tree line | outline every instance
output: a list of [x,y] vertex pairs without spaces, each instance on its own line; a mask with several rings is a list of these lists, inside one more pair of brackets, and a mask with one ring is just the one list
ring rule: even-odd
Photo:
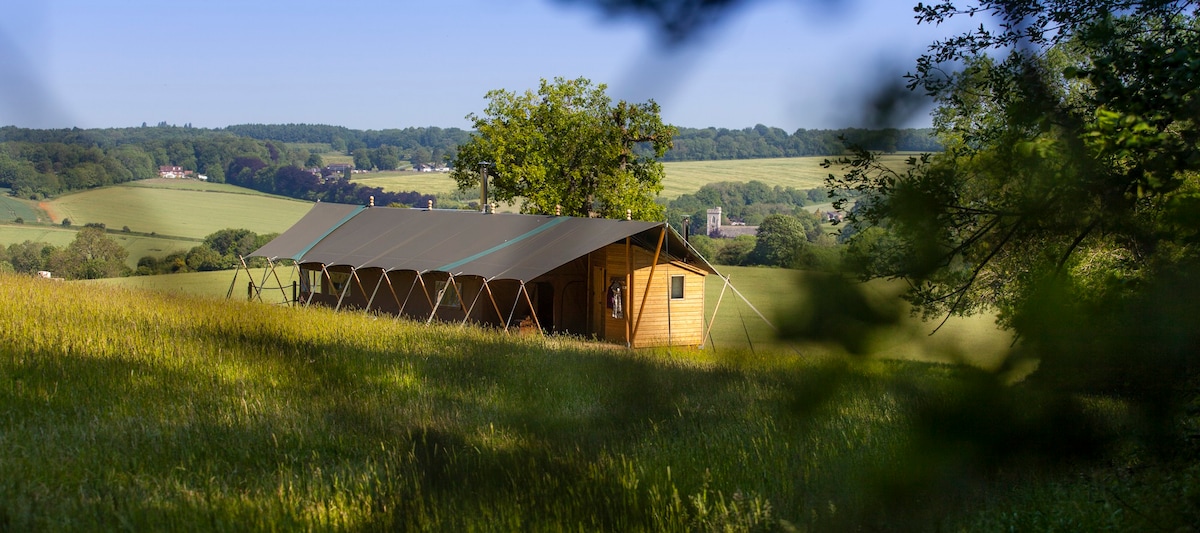
[[[175,166],[207,177],[210,182],[225,182],[235,158],[256,157],[273,166],[324,167],[320,153],[331,151],[352,156],[357,168],[397,169],[405,160],[414,165],[452,161],[471,138],[471,132],[455,128],[413,128],[363,131],[336,126],[301,124],[270,125],[250,124],[213,129],[160,125],[133,128],[71,129],[29,129],[10,126],[0,127],[0,187],[7,187],[15,197],[38,200],[73,191],[156,177],[160,166]],[[759,125],[741,130],[680,128],[672,141],[672,147],[657,158],[664,161],[760,158],[842,154],[848,142],[879,151],[934,151],[941,148],[925,129],[884,129],[798,130],[791,135],[780,129]],[[656,158],[655,148],[641,142],[633,148],[639,158]],[[297,146],[302,143],[326,145],[330,148]]]
[[856,128],[834,129],[799,129],[790,134],[779,128],[760,125],[735,131],[723,128],[680,128],[673,141],[673,147],[663,155],[663,161],[691,161],[841,155],[849,144],[873,151],[891,153],[899,151],[928,152],[941,151],[941,146],[932,129],[894,129],[864,129]]
[[[202,243],[188,250],[174,252],[163,257],[145,256],[139,259],[136,270],[125,264],[129,252],[108,234],[104,224],[89,224],[79,230],[70,244],[60,247],[44,242],[26,241],[0,247],[0,272],[13,272],[31,275],[41,271],[51,272],[55,277],[71,280],[107,278],[128,276],[225,270],[237,267],[244,257],[273,239],[277,234],[258,234],[246,229],[223,229],[207,236]],[[265,266],[265,260],[260,258],[246,260],[249,268]]]
[[273,165],[255,156],[236,157],[229,165],[228,183],[262,192],[306,200],[350,204],[367,204],[372,199],[378,205],[423,206],[430,200],[434,200],[435,196],[414,192],[389,192],[377,187],[372,187],[350,182],[348,172],[334,174],[327,170],[316,173],[293,164]]

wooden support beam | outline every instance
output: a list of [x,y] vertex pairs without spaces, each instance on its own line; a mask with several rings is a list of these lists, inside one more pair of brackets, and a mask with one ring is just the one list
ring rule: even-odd
[[652,285],[657,264],[666,234],[666,227],[665,224],[657,244],[646,287],[645,286],[643,297],[639,306],[638,315],[632,331],[630,340],[631,346],[636,337],[641,321],[644,309],[649,296],[649,292]]
[[730,286],[729,278],[723,276],[719,276],[724,280],[724,285],[716,303],[714,307],[713,313],[707,328],[702,337],[702,343],[706,339],[711,340],[710,337],[711,330],[715,322],[715,317],[719,309],[725,293]]
[[[351,280],[357,278],[357,272],[355,268],[351,267],[351,279],[347,279],[347,280],[339,296],[337,303],[335,307],[335,311],[340,309],[341,306],[346,295],[348,294],[351,287]],[[360,288],[361,290],[361,283]]]
[[366,311],[369,312],[371,306],[384,280],[387,276],[387,271],[382,269],[381,270],[381,276],[372,292],[370,297],[367,302]]
[[625,338],[627,342],[627,348],[632,348],[632,308],[633,274],[632,265],[631,238],[626,236],[626,279],[623,309],[623,313],[625,318]]
[[414,279],[403,303],[400,304],[399,314],[402,316],[413,291],[420,280],[420,273],[414,270]]
[[464,315],[464,318],[460,326],[465,326],[476,304],[479,300],[483,293],[485,285],[481,283],[481,286],[471,304],[467,309]]
[[[431,323],[433,318],[436,316],[440,304],[444,297],[446,291],[451,289],[455,290],[457,296],[457,290],[454,286],[454,279],[453,275],[448,273],[448,280],[446,285],[443,290],[438,292],[436,302],[433,306],[431,313],[427,321],[427,325]],[[460,307],[461,305],[461,296],[460,298]]]
[[493,293],[490,287],[489,280],[484,279],[483,282],[484,287],[489,295],[489,299],[491,302],[497,315],[497,318],[503,320],[503,315],[496,301]]
[[[235,274],[226,295],[227,300],[231,299],[234,287],[236,286],[238,276],[245,262],[239,254],[239,265],[235,269]],[[247,273],[248,277],[250,275],[248,271]]]
[[524,281],[521,286],[524,291],[526,301],[530,308],[531,312],[531,317],[533,318],[535,325],[538,329],[539,333],[544,335],[544,331],[537,316],[537,311],[532,302],[528,291],[525,287]]
[[519,286],[518,293],[514,298],[514,302],[508,318],[505,324],[505,331],[507,331],[509,326],[510,325],[515,314],[516,309],[519,304],[521,292],[525,290],[524,282],[521,282]]
[[394,286],[390,280],[390,277],[386,271],[383,276],[385,280],[386,279],[389,290],[396,304],[402,308],[396,313],[398,317],[402,315],[402,309],[403,306],[397,294],[394,289]]

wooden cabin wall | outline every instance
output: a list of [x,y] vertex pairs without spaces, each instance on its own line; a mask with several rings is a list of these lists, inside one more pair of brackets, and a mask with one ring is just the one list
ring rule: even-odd
[[[649,267],[642,267],[635,272],[634,307],[635,311],[634,320],[637,325],[634,347],[678,345],[700,345],[703,339],[704,285],[704,277],[691,270],[668,263],[658,265],[651,280]],[[670,299],[671,276],[682,276],[684,281],[683,299]],[[650,287],[644,308],[641,308],[641,300],[648,281]],[[640,308],[642,313],[639,323],[636,313]]]
[[[627,267],[627,253],[625,244],[613,244],[594,254],[594,259],[602,260],[604,267],[604,292],[598,297],[606,298],[608,288],[614,278],[622,281],[628,294],[625,299],[625,319],[613,318],[610,309],[604,304],[604,338],[610,341],[626,343],[636,326],[633,347],[674,345],[697,345],[702,343],[704,324],[704,276],[694,270],[669,263],[661,256],[651,278],[651,271],[655,252],[636,246],[629,247],[632,254],[628,264],[634,271],[632,282],[625,274]],[[684,275],[684,299],[670,299],[670,279],[672,275]],[[647,298],[645,308],[641,309],[643,297]],[[644,315],[638,324],[639,309]],[[648,293],[646,288],[647,282],[651,285]]]

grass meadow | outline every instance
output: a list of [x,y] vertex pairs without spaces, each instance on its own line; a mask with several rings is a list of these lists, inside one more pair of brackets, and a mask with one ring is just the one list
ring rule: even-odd
[[245,228],[260,233],[283,232],[306,213],[312,205],[307,202],[259,194],[226,184],[206,184],[194,181],[174,180],[147,180],[133,185],[126,184],[65,195],[45,204],[55,224],[69,218],[73,224],[102,223],[113,229],[128,227],[135,232],[199,239],[219,230],[229,228]]
[[[1187,528],[1195,524],[1200,473],[1192,463],[1114,467],[1101,461],[1064,468],[1016,468],[989,475],[962,469],[957,454],[922,450],[910,432],[916,407],[935,401],[973,374],[965,367],[912,362],[862,361],[837,374],[838,388],[826,387],[836,363],[786,352],[720,353],[698,350],[630,352],[555,338],[507,335],[473,328],[426,326],[365,315],[0,275],[0,450],[0,529],[19,531],[174,530],[235,531],[313,530],[532,531],[1142,530]],[[1100,420],[1115,408],[1096,403]]]

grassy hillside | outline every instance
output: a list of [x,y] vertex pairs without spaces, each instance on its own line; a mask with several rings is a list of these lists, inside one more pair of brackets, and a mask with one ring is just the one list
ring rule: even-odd
[[962,467],[960,453],[914,447],[908,432],[919,406],[935,405],[972,375],[954,367],[913,363],[865,363],[844,374],[806,357],[777,353],[728,357],[693,351],[635,354],[553,339],[500,335],[470,328],[423,326],[319,309],[299,309],[0,275],[0,505],[0,525],[16,531],[177,530],[248,531],[287,530],[553,531],[946,530],[1174,530],[1195,524],[1200,473],[1191,458],[1171,463],[1140,461],[1134,470],[1104,461],[1053,468],[1015,465],[996,476]]
[[[839,174],[839,168],[824,169],[820,165],[828,156],[811,157],[681,162],[669,162],[664,164],[666,175],[662,197],[672,200],[682,194],[693,193],[705,184],[726,181],[743,182],[760,181],[770,186],[792,187],[803,190],[823,187],[826,176],[830,173]],[[908,156],[903,154],[883,155],[882,160],[885,164],[901,166]]]
[[144,182],[91,190],[62,196],[44,205],[56,224],[65,218],[76,224],[102,223],[110,228],[119,229],[128,226],[132,231],[191,238],[202,238],[218,230],[228,228],[245,228],[260,233],[283,232],[308,211],[311,203],[261,194],[224,184],[207,184],[195,181],[169,180],[149,180]]
[[0,223],[15,221],[18,217],[26,223],[34,223],[39,221],[39,218],[45,215],[37,210],[33,202],[14,198],[9,195],[10,189],[4,188],[0,188]]
[[[199,244],[199,240],[192,240],[119,233],[109,233],[108,237],[114,240],[130,253],[125,263],[135,269],[139,259],[148,255],[161,257],[176,251],[185,251]],[[12,225],[0,224],[0,246],[27,241],[41,242],[51,244],[57,247],[65,247],[75,238],[77,231],[59,226],[31,225]]]

